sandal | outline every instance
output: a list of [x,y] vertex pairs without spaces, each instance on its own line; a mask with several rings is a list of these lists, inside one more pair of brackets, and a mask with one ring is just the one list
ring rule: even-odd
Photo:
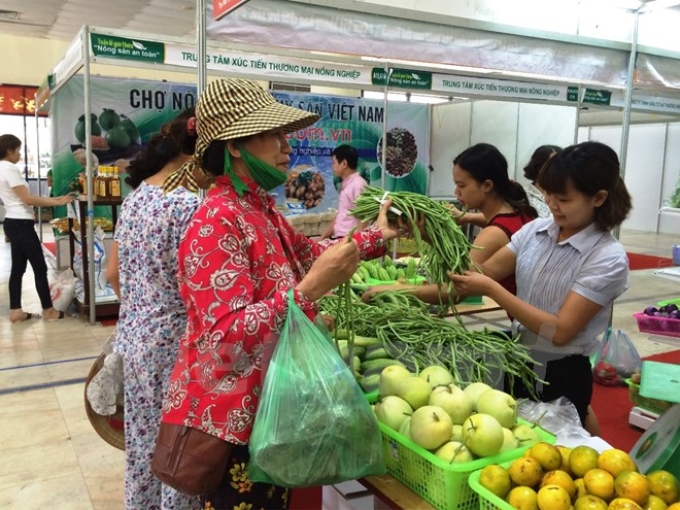
[[59,311],[59,316],[55,318],[47,319],[43,318],[44,321],[51,322],[66,318],[67,317],[65,313],[63,311]]
[[10,322],[12,323],[23,322],[34,318],[39,320],[40,316],[41,315],[25,312],[25,316],[23,318],[14,320],[10,319]]

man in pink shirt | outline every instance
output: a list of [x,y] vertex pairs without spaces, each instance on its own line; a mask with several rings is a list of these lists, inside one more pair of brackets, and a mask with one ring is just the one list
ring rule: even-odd
[[357,150],[348,145],[339,145],[332,153],[332,168],[334,175],[338,176],[342,181],[337,214],[322,234],[321,239],[344,237],[356,226],[358,232],[365,227],[358,219],[348,215],[348,211],[354,208],[354,201],[360,195],[367,183],[357,171],[358,161],[358,155]]

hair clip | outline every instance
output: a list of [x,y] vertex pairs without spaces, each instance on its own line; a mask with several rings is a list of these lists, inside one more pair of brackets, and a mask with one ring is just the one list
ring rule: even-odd
[[192,117],[188,119],[187,124],[187,135],[191,136],[195,136],[196,134],[196,117]]

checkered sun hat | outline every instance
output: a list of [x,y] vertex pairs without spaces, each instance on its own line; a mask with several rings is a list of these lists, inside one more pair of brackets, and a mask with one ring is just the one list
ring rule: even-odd
[[307,127],[317,121],[319,116],[302,110],[281,104],[270,94],[253,81],[241,79],[225,79],[210,83],[200,97],[196,108],[197,128],[199,144],[207,148],[213,140],[231,140],[281,128],[288,133]]
[[[272,95],[263,89],[254,81],[232,78],[211,82],[202,93],[196,107],[196,129],[198,137],[195,150],[193,164],[199,167],[204,153],[214,140],[231,140],[258,134],[275,129],[282,129],[287,133],[308,127],[319,119],[318,115],[279,103]],[[164,185],[166,192],[179,185],[185,185],[191,189],[195,183],[193,169],[190,163],[170,176]]]

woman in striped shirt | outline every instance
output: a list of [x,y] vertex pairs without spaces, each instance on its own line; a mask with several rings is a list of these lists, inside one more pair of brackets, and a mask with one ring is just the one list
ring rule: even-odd
[[[535,389],[540,399],[547,402],[560,397],[567,397],[575,406],[584,424],[592,393],[592,374],[589,356],[598,346],[597,336],[607,328],[612,303],[628,288],[629,274],[628,261],[623,247],[610,232],[624,221],[631,208],[631,198],[621,177],[618,157],[610,147],[598,142],[585,142],[567,148],[550,159],[538,176],[538,185],[544,190],[546,201],[552,212],[552,218],[538,219],[523,226],[512,238],[509,244],[498,251],[481,266],[483,274],[472,272],[461,275],[449,274],[458,292],[465,295],[483,294],[495,300],[514,318],[513,332],[521,334],[521,343],[530,348],[532,357],[542,365],[536,367],[539,377],[550,384],[543,386],[539,383]],[[514,272],[517,284],[517,295],[510,293],[497,282]],[[526,387],[515,387],[515,396],[529,396]]]

